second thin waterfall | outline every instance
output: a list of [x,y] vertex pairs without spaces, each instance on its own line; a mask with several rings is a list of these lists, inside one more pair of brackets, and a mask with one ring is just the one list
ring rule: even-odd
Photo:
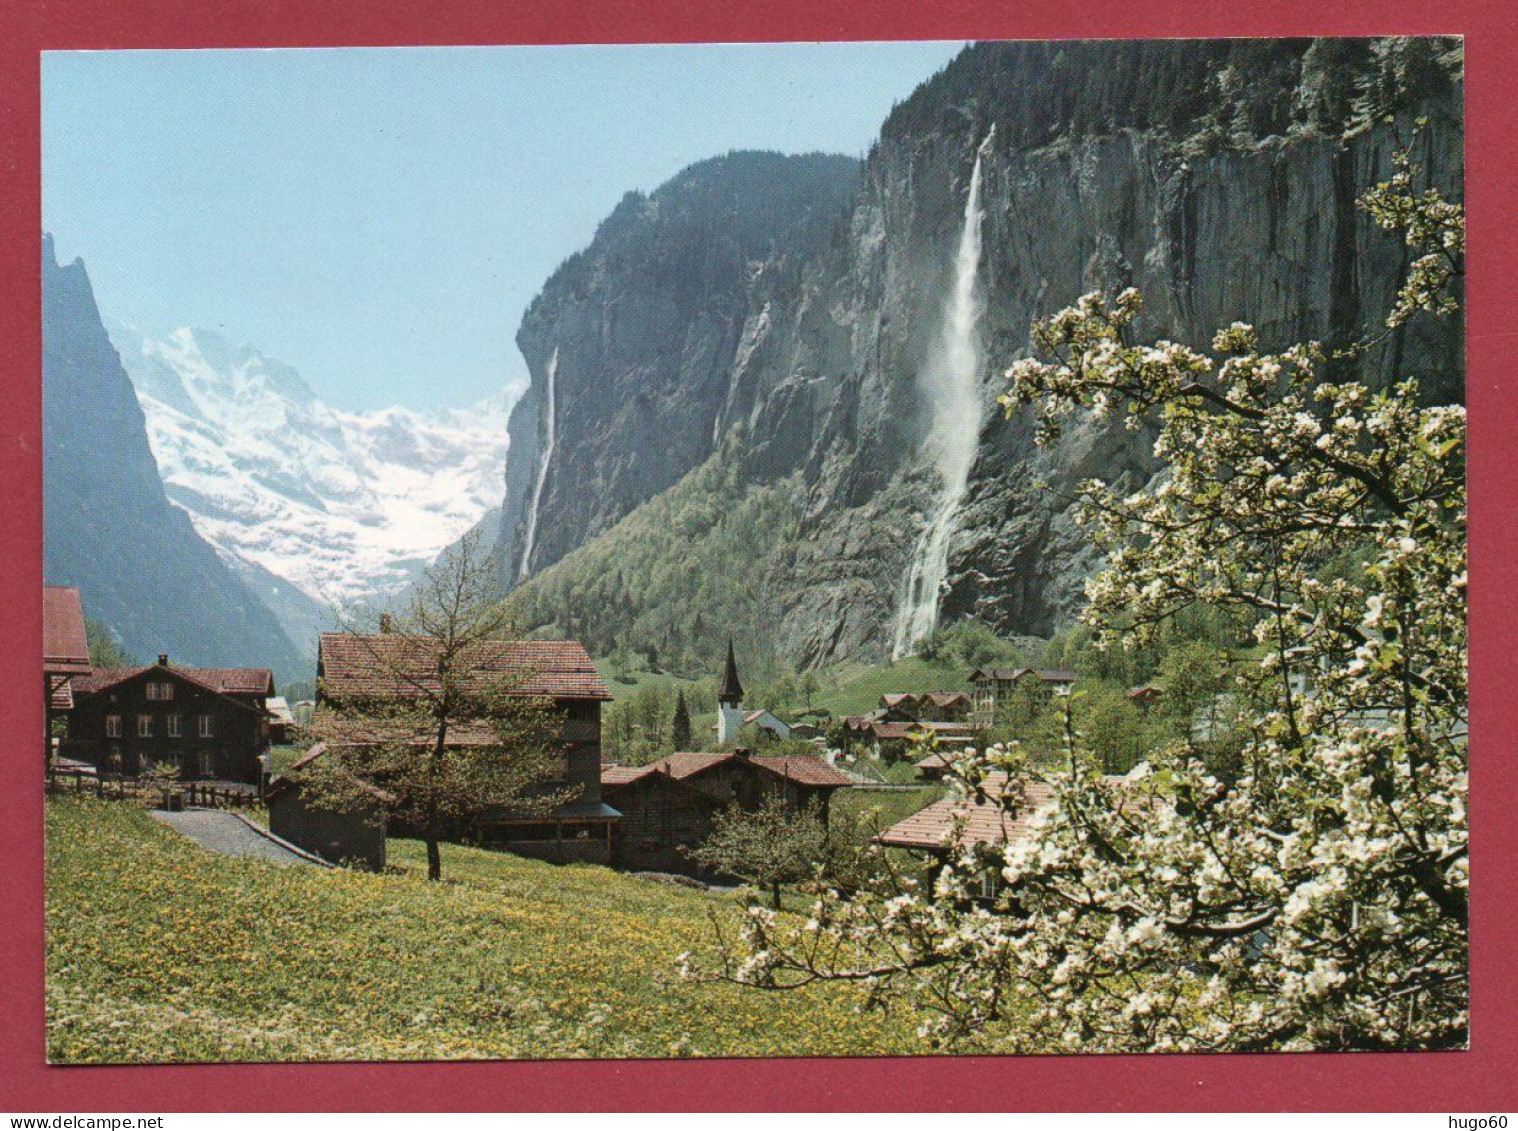
[[556,382],[558,359],[558,350],[556,346],[547,367],[546,378],[546,412],[545,438],[527,518],[527,522],[517,576],[518,584],[529,576],[531,557],[534,549],[539,507],[556,441]]
[[899,603],[892,648],[892,659],[900,658],[936,629],[947,575],[951,539],[958,528],[958,512],[966,494],[978,444],[983,409],[980,384],[982,303],[978,285],[982,223],[981,194],[982,158],[992,138],[989,134],[977,150],[954,267],[952,286],[945,308],[939,349],[920,376],[924,393],[932,405],[932,420],[924,451],[939,474],[940,488],[918,542]]

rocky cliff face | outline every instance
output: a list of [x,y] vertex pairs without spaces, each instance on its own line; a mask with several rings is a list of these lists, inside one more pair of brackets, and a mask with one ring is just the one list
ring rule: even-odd
[[[973,46],[893,112],[866,163],[849,210],[808,254],[752,267],[741,324],[725,365],[714,337],[694,380],[673,373],[650,388],[632,371],[619,383],[585,371],[577,388],[559,387],[561,427],[549,473],[555,510],[543,510],[545,565],[582,541],[617,510],[603,505],[609,471],[657,459],[659,474],[623,479],[619,502],[671,480],[710,451],[702,428],[738,429],[743,478],[757,484],[800,473],[805,517],[802,533],[776,560],[758,621],[803,665],[883,655],[910,561],[938,483],[923,450],[929,411],[920,378],[942,341],[941,324],[975,151],[983,148],[984,251],[980,263],[983,417],[974,469],[950,553],[943,621],[975,615],[1007,633],[1046,633],[1073,613],[1094,559],[1075,531],[1066,502],[1073,484],[1089,475],[1139,485],[1153,473],[1146,437],[1078,425],[1051,451],[1034,451],[1027,421],[1005,421],[990,409],[1004,368],[1027,350],[1027,325],[1091,290],[1138,286],[1148,302],[1144,333],[1200,344],[1232,320],[1253,321],[1272,345],[1313,337],[1332,344],[1368,333],[1384,315],[1404,264],[1403,247],[1356,210],[1355,195],[1390,171],[1390,153],[1420,114],[1431,119],[1417,145],[1437,183],[1462,194],[1459,46],[1449,41],[1167,42]],[[1413,372],[1437,398],[1459,397],[1464,375],[1458,332],[1423,323],[1390,337],[1363,362],[1373,379]],[[559,321],[551,332],[529,315],[522,332],[529,359],[580,348],[595,335]],[[573,403],[599,397],[601,414],[637,412],[639,426],[575,431]],[[613,292],[586,293],[578,324],[603,332],[613,312],[632,314]],[[685,322],[655,322],[665,342],[687,341]],[[597,518],[560,527],[555,516],[584,510]]]
[[[516,338],[531,373],[532,387],[511,413],[505,501],[498,550],[506,585],[545,567],[615,523],[638,504],[671,486],[714,451],[726,415],[730,373],[750,316],[760,317],[771,277],[787,274],[831,231],[854,192],[859,162],[836,156],[785,157],[766,153],[735,153],[693,166],[647,197],[631,192],[604,222],[587,249],[571,258],[552,276],[524,316]],[[542,475],[551,426],[561,439]]]
[[83,263],[57,264],[51,239],[45,236],[42,261],[43,346],[44,577],[49,584],[79,585],[87,616],[105,622],[130,652],[146,659],[166,651],[174,660],[195,666],[270,666],[281,679],[304,678],[304,664],[271,613],[194,530],[187,514],[168,500],[149,443],[144,415],[101,320]]

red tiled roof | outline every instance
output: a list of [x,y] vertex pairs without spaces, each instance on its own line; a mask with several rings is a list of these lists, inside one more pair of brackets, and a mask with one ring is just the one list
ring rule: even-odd
[[957,691],[953,692],[930,692],[922,698],[934,706],[940,708],[959,705],[971,705],[970,697],[963,692]]
[[936,751],[914,763],[915,768],[922,770],[948,769],[962,752],[955,751]]
[[[753,765],[768,772],[808,786],[829,787],[853,785],[852,780],[829,765],[820,757],[808,755],[742,755],[732,752],[677,752],[645,767],[637,767],[641,774],[657,771],[679,781],[693,777],[719,765],[736,760]],[[605,767],[603,771],[603,783],[608,781],[606,769],[617,769],[619,778],[632,767]],[[637,780],[629,776],[626,781]]]
[[1032,818],[1053,803],[1053,791],[1042,783],[1028,783],[1023,786],[1022,799],[1015,812],[1005,812],[998,802],[1011,788],[1009,774],[998,771],[987,775],[984,784],[985,802],[968,797],[947,797],[902,820],[875,838],[879,843],[894,847],[934,850],[948,847],[956,829],[956,820],[963,820],[958,843],[985,845],[1010,842],[1028,834]]
[[266,697],[273,692],[273,673],[267,669],[170,669],[183,672],[193,679],[227,695],[245,694]]
[[911,693],[891,693],[880,696],[879,703],[883,706],[889,708],[905,704],[914,705],[919,701],[920,697]]
[[1153,685],[1143,685],[1128,689],[1125,694],[1128,699],[1151,699],[1163,696],[1163,689]]
[[773,756],[769,755],[752,755],[750,761],[800,784],[811,786],[851,786],[853,781],[819,757],[806,755]]
[[972,729],[967,724],[952,722],[926,721],[895,722],[873,721],[856,728],[868,730],[877,740],[886,741],[910,739],[916,731],[930,731],[942,738],[950,739],[968,737],[972,734]]
[[625,766],[613,764],[606,764],[601,766],[601,780],[603,787],[616,787],[626,785],[659,771],[654,765],[632,766]]
[[45,671],[61,673],[87,671],[89,667],[89,652],[79,591],[72,587],[45,586],[43,593],[43,658]]
[[[419,688],[436,689],[437,681],[431,670],[438,646],[428,638],[396,634],[322,634],[319,641],[319,664],[327,693],[338,698],[409,698],[419,694]],[[465,659],[465,665],[481,690],[490,684],[511,684],[513,694],[569,699],[609,700],[611,696],[588,654],[577,641],[485,641],[474,648]]]
[[682,780],[705,771],[737,756],[731,753],[677,752],[651,764],[651,767],[669,775],[677,780]]

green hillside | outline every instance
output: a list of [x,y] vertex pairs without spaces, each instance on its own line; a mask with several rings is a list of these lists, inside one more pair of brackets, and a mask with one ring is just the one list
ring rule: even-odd
[[515,612],[526,631],[578,638],[594,656],[609,658],[611,669],[662,671],[698,679],[712,675],[732,635],[750,673],[764,678],[777,670],[777,649],[771,629],[771,588],[798,533],[801,516],[796,482],[747,485],[729,447],[721,450],[668,491],[643,504],[609,530],[517,588],[510,597]]
[[497,853],[444,845],[446,883],[428,884],[419,843],[390,841],[395,872],[381,875],[282,867],[210,854],[161,826],[135,805],[76,798],[49,800],[47,808],[47,1049],[53,1063],[893,1054],[922,1053],[912,1015],[855,1012],[862,996],[845,986],[777,994],[679,982],[676,956],[711,949],[711,916],[736,917],[734,896],[683,889],[588,866],[556,867]]

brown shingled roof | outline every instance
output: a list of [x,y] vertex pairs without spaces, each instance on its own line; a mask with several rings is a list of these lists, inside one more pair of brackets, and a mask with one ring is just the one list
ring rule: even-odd
[[[217,693],[230,696],[243,695],[265,696],[273,690],[272,672],[267,669],[204,669],[169,667],[162,670],[172,675],[179,676]],[[116,684],[154,669],[148,666],[122,669],[94,669],[82,675],[75,676],[72,681],[75,692],[81,695],[96,693]]]
[[[322,634],[319,639],[319,666],[327,693],[338,698],[409,698],[418,694],[418,687],[436,689],[437,681],[431,673],[438,647],[432,639],[401,634]],[[549,641],[485,641],[475,647],[467,658],[468,669],[481,686],[494,682],[522,680],[513,690],[515,694],[577,700],[608,700],[612,697],[584,648],[576,640]]]
[[1021,803],[1013,814],[1004,811],[998,801],[1012,788],[1008,773],[998,771],[988,774],[984,782],[985,802],[978,802],[972,797],[947,797],[928,806],[894,825],[876,838],[877,842],[887,846],[936,851],[953,847],[956,820],[963,820],[959,843],[982,845],[1010,842],[1030,833],[1032,817],[1053,804],[1053,792],[1046,784],[1034,782],[1024,784]]
[[43,658],[45,671],[58,674],[83,673],[89,669],[89,651],[79,590],[72,587],[45,586],[43,593]]

